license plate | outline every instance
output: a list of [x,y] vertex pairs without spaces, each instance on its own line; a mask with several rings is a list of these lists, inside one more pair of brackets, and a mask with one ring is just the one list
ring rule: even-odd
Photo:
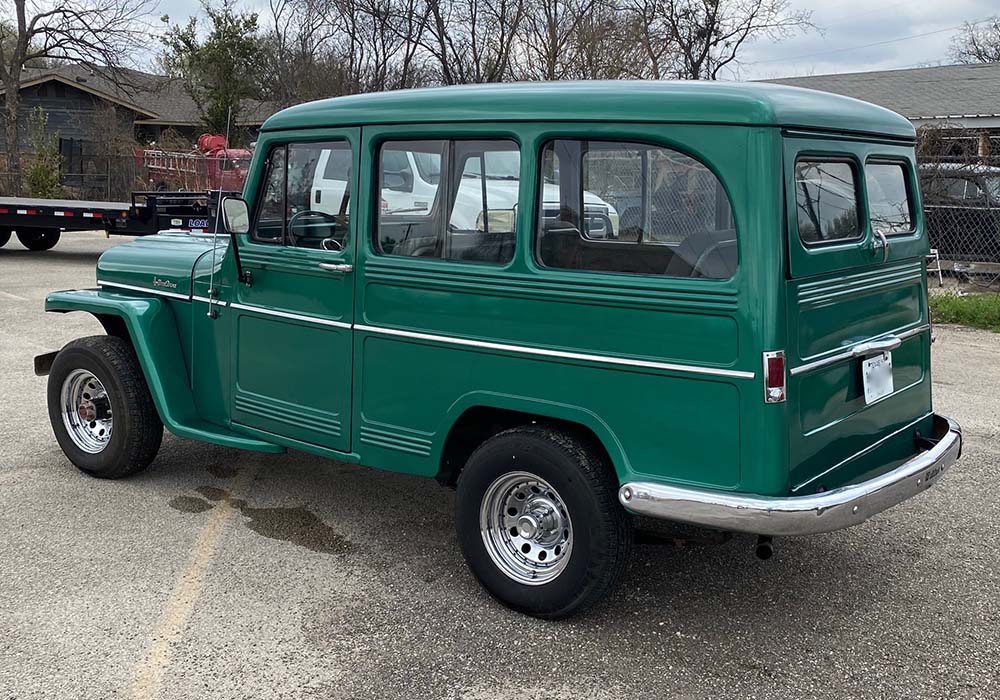
[[893,389],[892,363],[891,352],[885,352],[862,361],[862,371],[865,399],[866,405],[892,393]]

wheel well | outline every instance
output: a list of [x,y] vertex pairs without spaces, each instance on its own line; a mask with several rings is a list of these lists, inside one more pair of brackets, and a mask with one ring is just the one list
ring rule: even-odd
[[105,331],[108,335],[122,338],[132,344],[132,340],[124,319],[119,315],[94,313],[94,315],[101,324]]
[[524,425],[543,424],[573,435],[600,451],[610,467],[615,466],[599,437],[587,426],[574,422],[531,413],[491,407],[474,407],[465,411],[453,425],[443,447],[437,480],[444,485],[454,487],[465,464],[477,447],[494,435],[508,429]]

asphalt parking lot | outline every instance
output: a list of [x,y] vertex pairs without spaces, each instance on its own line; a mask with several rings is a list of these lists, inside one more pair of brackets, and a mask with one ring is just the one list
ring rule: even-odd
[[996,498],[1000,445],[1000,335],[957,328],[935,328],[935,409],[956,418],[966,430],[964,456],[937,488],[850,531],[777,542],[773,560],[755,560],[751,539],[637,547],[625,581],[614,599],[584,616],[562,623],[545,623],[510,612],[490,600],[465,568],[452,529],[453,495],[432,481],[370,470],[296,453],[276,457],[245,453],[167,436],[151,469],[126,481],[104,482],[84,476],[67,462],[51,434],[45,407],[45,380],[32,374],[32,356],[102,329],[88,315],[45,315],[42,300],[50,290],[92,286],[97,255],[123,240],[95,234],[67,234],[53,251],[29,254],[13,240],[0,250],[0,513],[0,699],[47,698],[814,698],[997,698],[1000,694],[1000,499]]

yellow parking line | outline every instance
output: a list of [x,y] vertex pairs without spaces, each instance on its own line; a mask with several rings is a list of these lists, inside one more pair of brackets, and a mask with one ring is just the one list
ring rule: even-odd
[[[131,696],[137,700],[151,700],[159,697],[164,675],[171,662],[176,644],[181,637],[191,616],[194,607],[204,587],[206,576],[213,560],[226,523],[235,510],[229,499],[223,499],[216,504],[193,546],[191,554],[186,566],[177,580],[156,627],[153,632],[151,644],[145,656],[136,669]],[[244,494],[256,471],[247,467],[233,486],[234,497]]]

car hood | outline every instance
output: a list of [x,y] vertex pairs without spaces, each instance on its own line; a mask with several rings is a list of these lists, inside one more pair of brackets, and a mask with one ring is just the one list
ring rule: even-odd
[[165,231],[155,235],[138,238],[131,242],[115,246],[100,256],[97,266],[97,281],[103,286],[144,289],[154,293],[190,297],[192,271],[199,258],[211,251],[214,237],[205,235],[196,235],[185,232]]

